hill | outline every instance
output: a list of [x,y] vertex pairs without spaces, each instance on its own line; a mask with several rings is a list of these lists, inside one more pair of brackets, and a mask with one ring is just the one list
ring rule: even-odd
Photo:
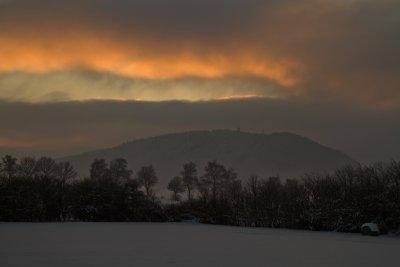
[[246,178],[252,174],[257,174],[263,177],[277,175],[284,178],[300,175],[306,172],[329,171],[348,163],[355,163],[352,159],[343,153],[319,144],[307,138],[291,133],[260,134],[226,130],[215,130],[211,131],[198,131],[170,134],[132,141],[112,148],[93,151],[63,158],[73,164],[81,175],[87,175],[91,162],[96,158],[102,158],[109,160],[120,157],[127,159],[131,169],[136,170],[142,166],[151,164],[155,166],[157,173],[160,178],[160,187],[164,187],[170,178],[179,174],[182,164],[189,161],[195,162],[199,167],[199,174],[203,173],[203,167],[207,161],[216,160],[236,170],[241,178]]

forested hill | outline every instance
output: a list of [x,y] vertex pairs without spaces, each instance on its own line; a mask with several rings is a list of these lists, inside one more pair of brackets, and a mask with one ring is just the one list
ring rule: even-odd
[[240,178],[246,178],[253,173],[262,176],[278,175],[283,178],[300,175],[306,172],[323,171],[329,171],[348,163],[355,163],[352,159],[343,153],[319,144],[309,139],[289,133],[257,134],[237,131],[223,130],[214,130],[212,131],[198,131],[170,134],[128,142],[113,148],[93,151],[64,158],[62,160],[71,162],[81,175],[87,175],[91,162],[96,158],[102,158],[109,160],[116,158],[125,158],[129,163],[131,168],[136,171],[141,166],[153,164],[160,179],[160,186],[164,187],[171,177],[178,175],[183,163],[193,160],[198,166],[201,175],[203,167],[207,161],[216,160],[228,167],[235,168]]

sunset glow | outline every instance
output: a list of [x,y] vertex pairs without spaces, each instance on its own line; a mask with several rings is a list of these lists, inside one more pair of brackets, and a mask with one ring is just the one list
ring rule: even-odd
[[211,79],[217,79],[229,77],[256,77],[270,80],[284,86],[291,87],[297,84],[300,78],[294,74],[302,69],[300,64],[286,59],[280,60],[256,57],[251,48],[243,51],[236,51],[232,54],[216,51],[212,51],[206,55],[198,55],[193,52],[190,47],[176,51],[172,51],[168,54],[159,54],[145,48],[121,44],[108,39],[82,37],[73,39],[61,39],[41,38],[29,39],[5,38],[0,36],[0,72],[12,72],[19,71],[35,73],[42,73],[56,71],[66,71],[84,69],[100,72],[107,72],[131,78],[158,79],[176,79],[188,77]]

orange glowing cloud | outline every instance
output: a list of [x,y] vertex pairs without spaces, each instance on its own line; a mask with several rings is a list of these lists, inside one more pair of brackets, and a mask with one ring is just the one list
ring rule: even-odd
[[250,1],[246,0],[230,1],[211,0],[207,1],[157,0],[124,1],[116,0],[80,0],[36,1],[30,0],[0,1],[0,100],[42,102],[102,99],[143,100],[157,101],[172,100],[187,100],[194,101],[255,95],[265,97],[285,98],[295,96],[313,99],[332,98],[384,107],[399,106],[399,64],[395,55],[400,54],[399,35],[400,22],[398,15],[400,8],[398,0],[377,1],[347,0]]
[[[46,34],[40,37],[24,36],[0,36],[0,72],[20,71],[34,73],[46,73],[44,72],[84,69],[100,72],[106,72],[132,78],[157,79],[176,79],[188,77],[215,79],[230,77],[255,77],[270,80],[282,86],[291,87],[300,82],[297,74],[302,67],[299,63],[286,59],[280,59],[261,57],[251,47],[224,52],[217,49],[210,49],[205,53],[199,54],[193,44],[178,48],[167,49],[156,47],[147,47],[145,43],[130,41],[126,43],[108,38],[96,36],[86,33],[78,34],[74,32],[73,36],[52,37]],[[164,47],[161,42],[160,47]]]

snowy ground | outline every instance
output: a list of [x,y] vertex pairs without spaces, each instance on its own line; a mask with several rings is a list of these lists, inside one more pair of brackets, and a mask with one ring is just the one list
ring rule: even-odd
[[53,267],[108,266],[112,267],[125,266],[141,267],[146,266],[261,266],[276,267],[304,266],[311,267],[322,266],[326,267],[335,266],[367,267],[372,266],[400,266],[400,238],[390,237],[365,237],[353,234],[328,233],[267,229],[242,228],[180,223],[157,224],[143,223],[74,223],[44,224],[0,223],[0,266],[5,267]]

